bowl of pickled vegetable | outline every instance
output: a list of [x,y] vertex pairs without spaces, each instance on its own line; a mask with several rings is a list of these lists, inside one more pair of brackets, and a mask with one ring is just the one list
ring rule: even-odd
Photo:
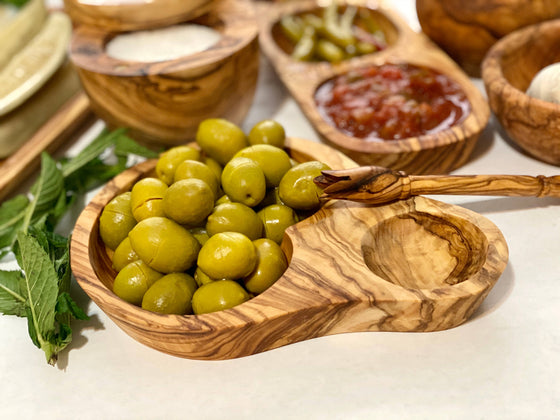
[[195,143],[174,147],[162,153],[159,158],[140,163],[114,178],[86,207],[77,221],[72,240],[71,250],[73,271],[79,284],[99,307],[126,332],[139,341],[164,352],[190,358],[213,358],[207,347],[197,347],[197,337],[213,325],[227,330],[236,323],[234,315],[241,308],[252,311],[264,303],[289,266],[292,250],[285,231],[321,208],[320,190],[312,180],[324,170],[356,166],[354,162],[327,146],[300,139],[286,138],[284,128],[273,120],[266,120],[257,124],[246,134],[236,125],[224,119],[208,119],[199,125]]

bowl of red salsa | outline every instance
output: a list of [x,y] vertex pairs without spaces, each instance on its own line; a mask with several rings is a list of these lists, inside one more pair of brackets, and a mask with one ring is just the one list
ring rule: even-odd
[[388,64],[358,68],[337,76],[323,83],[316,92],[315,99],[319,111],[324,119],[343,133],[367,141],[391,141],[421,136],[448,129],[466,117],[470,109],[470,104],[461,86],[446,75],[432,69],[408,64]]

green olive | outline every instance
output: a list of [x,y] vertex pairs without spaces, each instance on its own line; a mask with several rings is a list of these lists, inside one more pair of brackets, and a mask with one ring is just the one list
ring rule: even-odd
[[205,227],[197,227],[195,228],[188,229],[191,233],[197,240],[202,247],[210,237]]
[[261,210],[266,207],[270,205],[277,204],[283,204],[279,196],[279,192],[278,187],[268,189],[264,199],[262,200],[256,208],[257,211]]
[[216,160],[211,158],[207,156],[205,156],[202,160],[202,162],[208,166],[216,176],[216,179],[219,180],[221,179],[221,175],[223,168]]
[[200,248],[200,244],[189,231],[172,220],[162,217],[151,217],[140,222],[133,228],[129,234],[132,247],[141,259],[152,268],[163,273],[179,272],[188,270],[195,262]]
[[237,232],[224,232],[212,235],[201,249],[198,258],[198,267],[210,277],[214,279],[229,279],[236,280],[247,276],[252,272],[257,262],[257,256],[255,247],[252,241],[246,236]]
[[273,120],[265,120],[254,125],[249,134],[248,138],[251,145],[260,144],[268,144],[280,148],[284,148],[286,136],[284,128],[281,124]]
[[207,119],[200,123],[196,135],[196,141],[202,150],[210,157],[222,165],[225,165],[233,157],[235,153],[248,145],[248,141],[243,131],[236,125],[224,119],[213,118],[215,119]]
[[285,254],[277,243],[269,239],[264,238],[253,241],[257,250],[258,260],[257,265],[251,274],[244,278],[245,288],[250,292],[256,294],[262,293],[282,276],[288,266],[287,260]]
[[200,287],[195,293],[192,300],[192,305],[195,315],[214,312],[231,308],[248,300],[250,297],[243,287],[236,282],[231,280],[221,280],[208,283]]
[[153,283],[145,293],[142,300],[142,308],[154,312],[166,314],[175,314],[180,315],[192,313],[192,305],[191,301],[194,293],[197,288],[195,280],[189,275],[185,273],[172,273],[164,276]]
[[115,250],[112,259],[112,266],[117,272],[121,271],[124,267],[130,263],[139,259],[139,257],[133,250],[131,245],[130,238],[126,237],[119,245]]
[[224,168],[221,179],[224,192],[229,196],[232,201],[239,202],[251,207],[258,205],[266,195],[266,181],[264,173],[259,165],[253,160],[243,157],[234,157]]
[[131,192],[126,192],[115,197],[105,206],[100,217],[99,224],[99,229],[100,235],[103,241],[108,248],[115,250],[118,246],[127,236],[129,232],[136,224],[136,220],[133,215],[131,207]]
[[192,160],[187,160],[178,165],[174,180],[176,182],[180,180],[195,178],[206,182],[213,192],[215,199],[218,198],[219,186],[219,180],[211,169],[204,163]]
[[292,168],[285,174],[280,183],[279,188],[279,195],[281,200],[288,206],[298,210],[311,210],[316,209],[320,206],[320,202],[319,198],[323,191],[314,183],[314,178],[321,175],[321,171],[330,169],[328,165],[317,161],[310,161],[298,165]]
[[194,274],[194,278],[196,282],[199,287],[205,284],[209,283],[213,281],[216,281],[216,279],[213,279],[209,276],[202,270],[198,267],[197,267]]
[[208,217],[206,227],[208,233],[211,237],[217,233],[226,232],[238,232],[243,234],[253,240],[257,239],[263,236],[263,224],[261,220],[253,209],[241,203],[224,203],[214,207],[212,212]]
[[189,146],[178,146],[170,149],[160,155],[156,165],[156,176],[168,185],[173,184],[176,169],[180,163],[186,160],[193,160],[197,161],[200,160],[200,152],[199,150]]
[[220,204],[228,203],[232,203],[233,202],[230,197],[226,194],[224,194],[217,200],[216,200],[215,204],[216,206]]
[[263,171],[266,181],[266,187],[277,187],[285,173],[292,167],[290,157],[283,149],[267,144],[258,144],[243,149],[236,154],[235,157],[246,157],[256,162]]
[[126,265],[116,276],[113,285],[113,292],[122,299],[130,303],[137,305],[141,304],[143,296],[151,285],[164,275],[151,268],[147,264],[140,260],[137,260]]
[[163,205],[163,198],[168,187],[161,179],[151,177],[142,179],[133,186],[131,193],[131,202],[132,212],[136,220],[139,222],[150,217],[164,216]]
[[270,239],[279,244],[282,242],[286,228],[298,222],[298,218],[296,212],[291,208],[287,206],[279,204],[273,204],[262,209],[257,214],[263,222],[265,231],[265,236]]
[[214,193],[205,181],[194,178],[180,180],[172,184],[167,190],[163,198],[163,209],[166,216],[180,224],[194,226],[202,223],[214,208]]

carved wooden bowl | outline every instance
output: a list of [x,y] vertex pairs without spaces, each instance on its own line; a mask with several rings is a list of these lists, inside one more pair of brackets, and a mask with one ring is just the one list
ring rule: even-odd
[[105,46],[118,33],[104,32],[85,26],[76,28],[72,41],[70,56],[76,66],[83,86],[91,101],[94,112],[111,127],[128,127],[132,136],[141,141],[158,145],[175,145],[193,139],[200,122],[210,117],[221,117],[240,124],[251,106],[257,82],[259,61],[258,30],[252,5],[248,0],[220,0],[210,12],[192,22],[210,27],[221,33],[221,38],[216,44],[204,51],[176,59],[150,63],[127,61],[114,58],[106,53]]
[[535,75],[543,68],[560,60],[560,51],[557,46],[560,35],[560,20],[553,20],[519,30],[503,38],[491,48],[483,63],[482,73],[491,108],[502,126],[512,140],[528,153],[540,160],[560,166],[560,105],[530,97],[525,93]]
[[[80,285],[97,305],[124,331],[143,344],[176,356],[198,359],[225,359],[245,356],[304,340],[338,333],[364,331],[434,331],[453,327],[465,322],[482,302],[505,268],[508,256],[507,245],[500,231],[487,219],[469,210],[420,197],[376,208],[344,201],[331,201],[314,215],[288,229],[282,245],[290,263],[284,275],[264,293],[234,308],[209,314],[180,316],[155,314],[121,300],[111,292],[115,273],[98,233],[99,217],[105,204],[118,194],[129,189],[135,181],[154,170],[155,160],[142,163],[118,176],[99,193],[80,215],[72,235],[71,252],[72,269]],[[353,167],[355,163],[329,146],[298,139],[288,139],[289,154],[297,161],[320,160],[337,169]]]
[[480,76],[481,63],[486,53],[497,40],[513,31],[523,27],[560,16],[560,2],[553,0],[416,0],[416,8],[419,21],[424,32],[454,59],[470,74],[474,76]]
[[[388,48],[378,52],[333,64],[322,62],[303,62],[292,59],[278,28],[278,23],[282,16],[317,10],[320,3],[316,0],[301,1],[258,5],[261,47],[275,68],[279,76],[323,140],[328,144],[340,150],[361,165],[376,165],[418,174],[439,174],[446,173],[464,164],[470,155],[481,132],[487,124],[490,113],[487,102],[465,73],[444,53],[426,37],[413,31],[395,12],[387,8],[372,9],[367,1],[353,1],[348,3],[368,7],[377,18],[387,40]],[[434,69],[448,76],[460,85],[471,105],[470,110],[465,117],[449,129],[420,136],[388,141],[367,141],[344,134],[325,120],[316,106],[314,97],[317,90],[323,83],[337,75],[344,74],[352,69],[386,63],[406,63]]]
[[127,31],[152,28],[169,25],[194,19],[208,12],[212,6],[213,0],[126,0],[115,0],[107,2],[103,2],[88,0],[64,0],[64,8],[75,24],[91,26],[106,31]]

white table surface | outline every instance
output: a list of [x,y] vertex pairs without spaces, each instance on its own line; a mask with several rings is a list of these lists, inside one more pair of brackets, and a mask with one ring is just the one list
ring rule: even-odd
[[[315,339],[248,357],[226,361],[194,361],[166,355],[138,343],[123,332],[74,284],[73,294],[86,309],[92,320],[74,324],[74,340],[69,349],[61,354],[58,367],[47,366],[42,352],[33,346],[28,336],[25,319],[0,316],[0,419],[287,419],[560,419],[560,274],[559,269],[560,231],[560,202],[550,199],[471,197],[437,197],[442,201],[457,204],[480,213],[495,223],[503,233],[509,246],[510,259],[503,275],[473,318],[458,328],[434,333],[351,333]],[[558,175],[560,168],[542,163],[525,155],[501,136],[495,121],[481,138],[470,162],[455,173],[460,174],[497,173]],[[257,94],[245,128],[262,119],[272,117],[284,124],[289,135],[319,140],[264,58]],[[401,12],[415,30],[419,28],[413,0],[396,0],[389,3]],[[80,147],[101,128],[99,123],[75,147]],[[65,222],[65,229],[71,229],[74,219],[70,216]],[[473,81],[483,90],[480,80]]]

